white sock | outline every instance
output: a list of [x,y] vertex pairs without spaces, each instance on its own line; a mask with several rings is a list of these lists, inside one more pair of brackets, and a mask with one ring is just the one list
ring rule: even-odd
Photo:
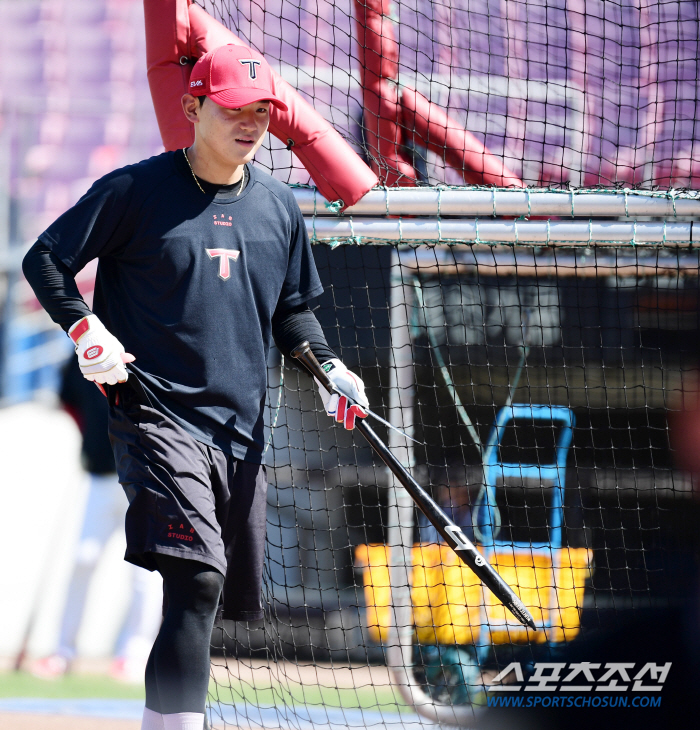
[[141,730],[164,730],[163,715],[144,707],[144,709],[142,720]]
[[164,726],[164,730],[203,730],[204,724],[204,713],[176,713],[174,714],[162,714]]

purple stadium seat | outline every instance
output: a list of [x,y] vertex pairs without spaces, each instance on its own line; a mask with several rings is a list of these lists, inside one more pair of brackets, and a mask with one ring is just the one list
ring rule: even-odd
[[102,0],[71,0],[66,4],[65,11],[65,18],[67,23],[72,27],[76,27],[101,24],[106,18],[106,3]]
[[[401,72],[429,80],[440,74],[483,80],[488,73],[500,80],[509,75],[576,89],[586,84],[589,140],[584,184],[635,183],[650,170],[645,162],[653,150],[653,177],[658,184],[699,184],[696,87],[698,46],[697,8],[693,2],[640,4],[632,2],[606,3],[602,0],[529,0],[507,4],[497,0],[460,0],[436,4],[430,0],[402,0],[396,34],[400,47]],[[0,57],[6,77],[31,88],[31,95],[42,100],[38,112],[70,98],[70,118],[65,135],[47,133],[43,121],[26,125],[19,155],[29,173],[55,180],[99,174],[109,166],[153,154],[161,145],[146,79],[142,0],[0,0],[3,40]],[[266,0],[264,6],[257,2],[230,3],[234,26],[272,59],[289,65],[316,68],[320,76],[332,67],[345,71],[356,66],[355,28],[350,0]],[[563,126],[570,121],[561,94],[524,103],[518,97],[453,89],[438,102],[499,155],[504,149],[503,129],[484,125],[485,112],[501,120],[510,114],[509,134],[527,138],[505,140],[505,147],[516,156],[524,156],[543,184],[565,182]],[[331,88],[320,80],[304,83],[301,90],[342,133],[356,135],[361,95],[356,88]],[[13,96],[4,82],[0,82],[5,102]],[[656,76],[643,76],[652,67]]]
[[69,146],[77,145],[81,147],[92,147],[100,145],[104,143],[104,133],[106,114],[81,115],[75,112],[71,112],[71,118],[66,133],[64,145]]
[[[41,11],[41,4],[40,0],[16,0],[10,1],[6,0],[0,3],[0,22],[3,28],[25,26],[30,26],[39,20]],[[6,34],[3,34],[3,43],[5,40]]]

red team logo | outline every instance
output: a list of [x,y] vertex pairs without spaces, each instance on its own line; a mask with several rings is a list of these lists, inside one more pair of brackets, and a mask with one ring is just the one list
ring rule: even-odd
[[219,258],[219,277],[227,281],[230,277],[230,260],[236,261],[240,255],[240,251],[236,250],[222,249],[205,249],[210,259]]
[[173,526],[173,524],[169,524],[168,527],[169,530],[168,535],[169,538],[174,538],[185,541],[189,542],[193,542],[193,533],[195,532],[194,528],[190,528],[189,531],[190,534],[184,534],[185,527],[183,523],[179,525],[179,532],[178,528]]
[[218,220],[216,215],[213,216],[214,220],[213,221],[214,225],[219,226],[233,227],[232,220],[232,216],[228,216],[228,220],[223,220],[226,217],[222,213],[221,218],[222,220]]
[[100,356],[103,352],[103,347],[98,345],[87,349],[84,354],[84,358],[88,360],[92,360]]

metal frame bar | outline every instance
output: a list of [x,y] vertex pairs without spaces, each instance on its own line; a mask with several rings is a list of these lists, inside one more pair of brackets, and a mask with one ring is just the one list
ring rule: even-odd
[[[414,632],[411,590],[414,504],[410,496],[394,476],[389,474],[387,542],[390,549],[391,621],[386,649],[387,664],[397,690],[408,704],[421,716],[433,722],[456,726],[467,726],[474,721],[479,711],[470,705],[456,706],[436,703],[412,676]],[[411,435],[413,428],[413,409],[415,398],[415,379],[410,326],[410,310],[413,306],[412,283],[402,279],[398,252],[392,253],[390,319],[392,364],[389,397],[389,421]],[[414,459],[412,443],[394,431],[389,431],[388,438],[391,450],[408,469],[412,468]]]
[[467,219],[415,218],[354,218],[349,216],[340,218],[318,217],[305,218],[308,233],[313,241],[325,241],[364,243],[383,241],[405,243],[462,243],[559,245],[576,246],[661,244],[671,246],[689,246],[700,241],[700,225],[694,221],[663,220],[659,221],[620,221],[590,220],[586,221],[538,220]]
[[[423,216],[498,217],[502,216],[585,217],[624,217],[629,219],[646,216],[671,218],[700,216],[700,195],[693,193],[622,190],[607,191],[591,190],[510,189],[430,188],[404,187],[371,190],[355,205],[344,210],[345,215],[364,216]],[[304,216],[337,216],[337,206],[331,204],[313,188],[292,188]]]

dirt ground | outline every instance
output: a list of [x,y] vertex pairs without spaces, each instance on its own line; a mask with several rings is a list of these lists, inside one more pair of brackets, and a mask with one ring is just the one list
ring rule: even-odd
[[36,715],[13,713],[0,713],[0,730],[140,730],[140,721],[109,720],[85,717],[59,716]]

